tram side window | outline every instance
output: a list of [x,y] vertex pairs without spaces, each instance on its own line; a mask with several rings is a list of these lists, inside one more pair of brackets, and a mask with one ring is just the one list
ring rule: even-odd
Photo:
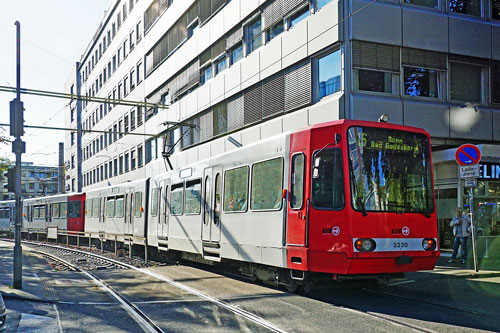
[[44,205],[40,207],[39,214],[40,219],[45,219],[46,215],[46,206]]
[[186,182],[185,203],[185,214],[200,214],[201,210],[201,178],[196,180]]
[[115,198],[113,197],[109,197],[107,198],[106,211],[106,216],[109,217],[114,217],[115,211]]
[[135,199],[134,207],[135,213],[135,217],[141,217],[142,213],[141,211],[142,205],[142,192],[136,192],[135,194],[134,201]]
[[282,198],[282,194],[283,162],[282,158],[276,158],[274,159],[254,164],[252,168],[251,202],[251,210],[277,210],[281,209],[283,199]]
[[170,207],[170,211],[172,215],[182,215],[183,213],[183,199],[184,195],[183,194],[183,190],[184,188],[182,183],[178,184],[172,185],[171,190]]
[[58,203],[53,203],[52,206],[52,217],[55,218],[59,218],[60,210],[60,204]]
[[154,188],[152,189],[151,206],[151,216],[157,216],[158,214],[158,188]]
[[92,217],[99,217],[100,205],[100,199],[98,198],[93,198],[92,201]]
[[304,154],[301,153],[293,156],[292,161],[290,195],[290,207],[293,209],[298,209],[302,208],[303,201],[304,183]]
[[338,210],[343,208],[345,200],[344,191],[341,150],[339,149],[326,149],[318,153],[315,153],[313,159],[312,199],[313,207],[319,209],[333,209]]
[[85,205],[87,209],[86,208],[85,214],[86,216],[91,217],[92,215],[92,199],[87,199]]
[[246,166],[226,171],[225,175],[224,186],[224,211],[235,212],[247,211],[247,201],[248,179],[249,168]]
[[62,218],[66,218],[68,214],[67,209],[67,204],[66,202],[62,202],[61,204],[60,202],[60,215]]
[[116,197],[115,208],[115,217],[120,218],[124,217],[124,197],[122,196],[118,196]]

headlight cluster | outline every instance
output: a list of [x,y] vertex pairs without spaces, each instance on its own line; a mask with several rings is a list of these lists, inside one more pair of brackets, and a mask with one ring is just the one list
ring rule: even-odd
[[369,252],[373,251],[376,247],[376,244],[374,240],[372,239],[357,239],[355,242],[355,247],[357,251],[364,252]]

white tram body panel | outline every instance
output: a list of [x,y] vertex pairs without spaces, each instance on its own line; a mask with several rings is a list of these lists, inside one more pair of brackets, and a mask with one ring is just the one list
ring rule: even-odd
[[[286,267],[285,231],[286,219],[286,203],[282,197],[283,189],[287,188],[288,170],[289,136],[285,133],[263,141],[234,150],[191,165],[177,166],[175,170],[153,177],[150,186],[148,218],[148,244],[163,249],[175,250],[199,254],[210,260],[230,259],[281,267]],[[279,170],[281,181],[278,189],[269,194],[272,207],[259,207],[259,200],[252,196],[253,182],[258,183],[258,177],[262,174],[263,162],[272,162]],[[231,182],[227,184],[227,173],[236,175]],[[193,202],[198,196],[201,202],[193,206]],[[266,196],[265,188],[260,190],[260,196]],[[255,165],[260,165],[260,174],[255,171]]]
[[146,236],[145,228],[146,226],[146,205],[148,182],[147,178],[130,182],[92,190],[88,191],[86,195],[85,212],[86,232],[97,233],[105,233],[108,240],[114,240],[116,235],[117,240],[124,241],[127,236],[134,236],[133,243],[143,244]]
[[9,231],[14,227],[15,215],[15,200],[8,200],[4,201],[0,201],[0,231]]

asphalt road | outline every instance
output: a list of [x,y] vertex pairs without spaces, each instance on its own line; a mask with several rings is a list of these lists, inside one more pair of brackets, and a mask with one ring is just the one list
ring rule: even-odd
[[[103,270],[94,272],[115,290],[122,294],[145,313],[166,332],[266,332],[270,330],[259,323],[260,319],[286,332],[405,332],[416,331],[455,332],[500,331],[500,274],[478,278],[458,278],[452,275],[424,272],[406,274],[406,279],[394,280],[389,284],[373,290],[368,283],[340,283],[334,286],[322,287],[305,296],[267,287],[234,277],[184,265],[167,265],[148,268],[150,272],[168,277],[175,283],[169,283],[133,270]],[[15,299],[6,299],[8,314],[8,332],[32,332],[32,328],[38,328],[40,332],[140,332],[141,328],[115,300],[80,273],[74,272],[45,272],[39,273],[48,290],[52,292],[55,303],[34,302]],[[234,309],[243,310],[258,320],[235,313]],[[218,302],[222,302],[229,306],[223,307]],[[196,291],[198,295],[193,294],[189,288]]]

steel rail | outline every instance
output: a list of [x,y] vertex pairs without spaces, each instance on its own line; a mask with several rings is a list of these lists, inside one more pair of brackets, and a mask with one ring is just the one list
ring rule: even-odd
[[[286,331],[278,327],[259,316],[211,296],[205,294],[195,289],[156,273],[124,263],[114,259],[109,258],[92,253],[75,249],[68,249],[68,248],[56,245],[41,244],[44,246],[52,248],[67,250],[78,253],[109,261],[117,265],[121,265],[128,268],[162,281],[167,283],[177,288],[199,297],[207,301],[225,309],[231,312],[255,323],[273,332],[286,333]],[[23,242],[27,244],[40,245],[39,243]]]
[[[31,249],[33,251],[49,257],[63,264],[64,265],[82,273],[97,284],[120,303],[121,305],[145,332],[151,332],[156,333],[165,331],[160,328],[145,314],[131,302],[117,292],[100,278],[93,274],[61,258],[43,251]],[[53,248],[68,250],[58,246]],[[30,242],[27,244],[40,246],[38,244],[34,244]],[[80,251],[73,251],[70,249],[71,252],[75,252],[81,254]],[[52,246],[42,245],[49,248]]]

